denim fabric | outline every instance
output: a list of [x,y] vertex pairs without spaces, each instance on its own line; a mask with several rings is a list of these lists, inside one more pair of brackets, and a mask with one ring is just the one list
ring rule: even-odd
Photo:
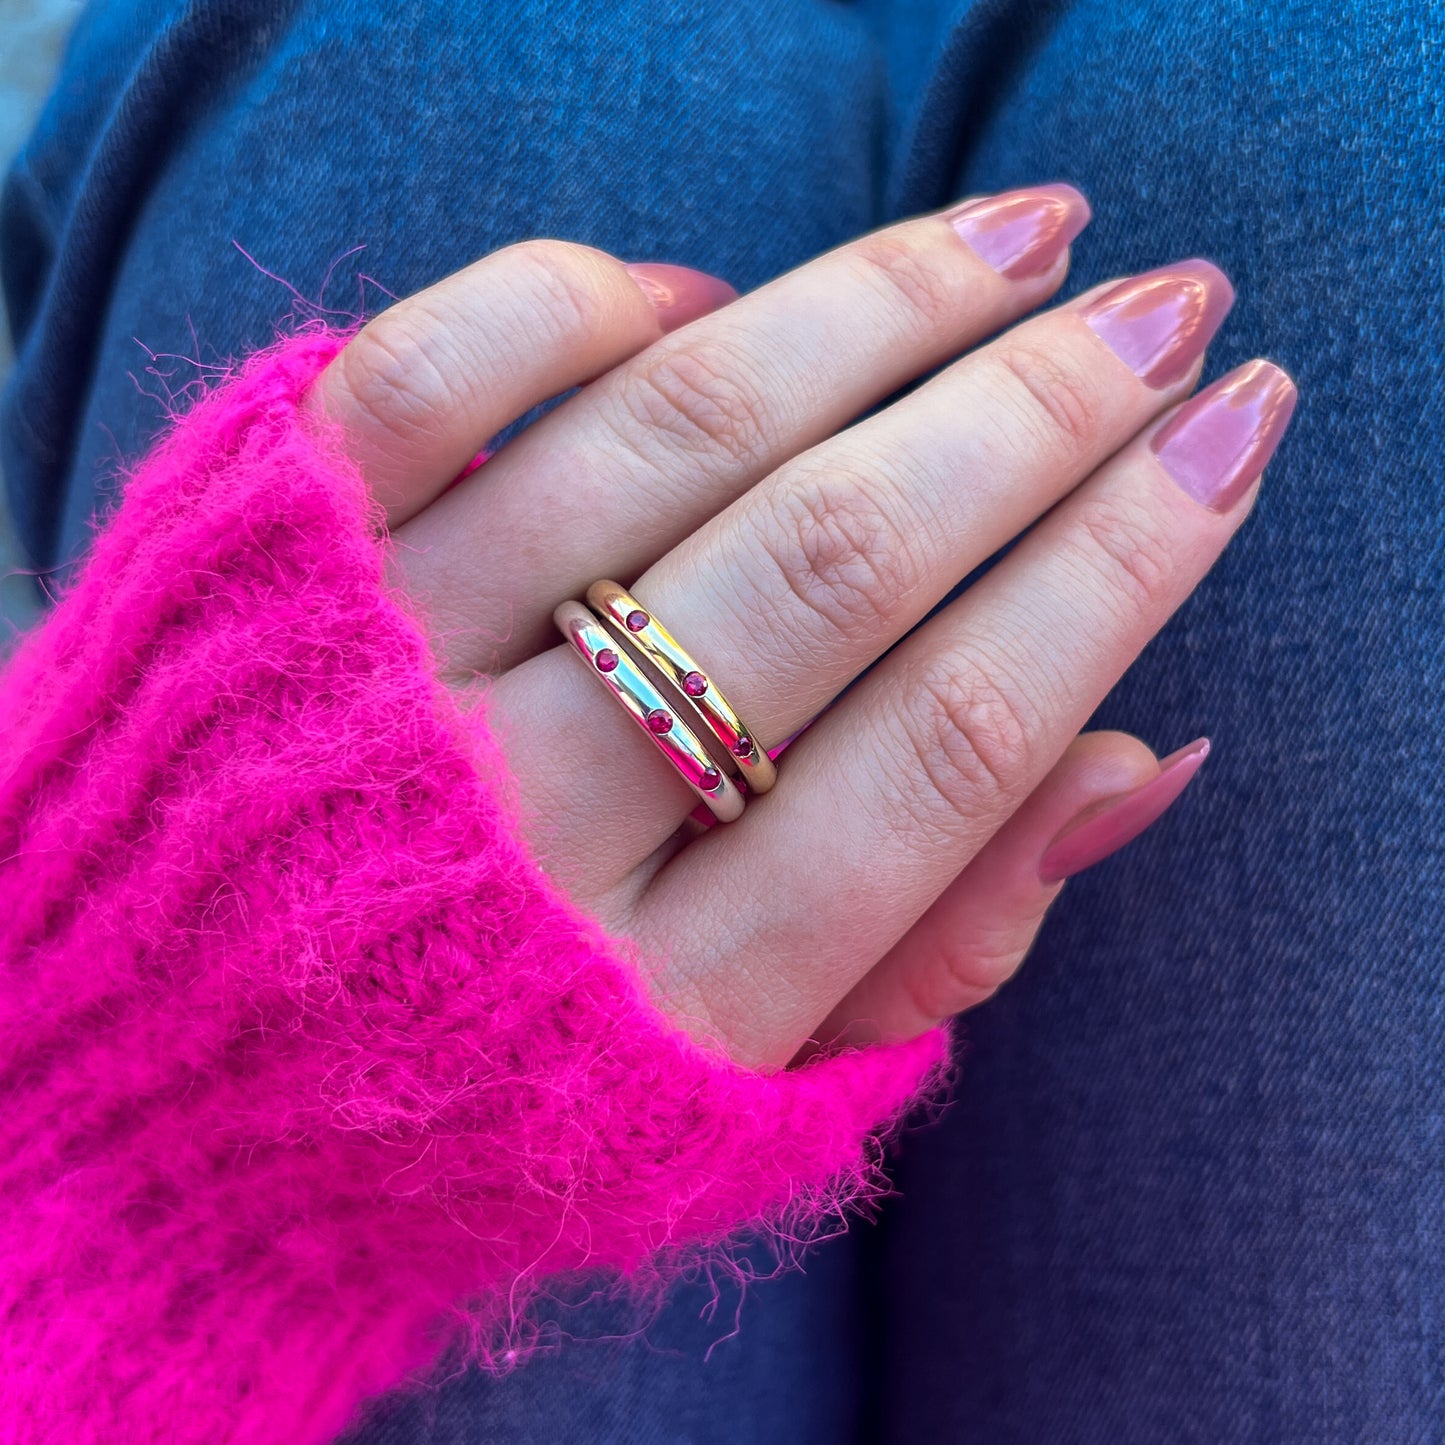
[[[1207,731],[1217,745],[1191,799],[1146,842],[1072,882],[1024,976],[972,1022],[973,1058],[953,1117],[906,1155],[886,1249],[888,1440],[1089,1441],[1427,1442],[1445,1440],[1445,1000],[1445,803],[1440,742],[1445,711],[1445,488],[1442,484],[1442,94],[1440,5],[1270,3],[1183,7],[1149,3],[1073,5],[986,116],[959,138],[961,169],[911,205],[1049,170],[1080,181],[1098,216],[1078,248],[1078,283],[1202,250],[1237,278],[1240,298],[1208,362],[1211,376],[1263,350],[1297,376],[1302,403],[1253,516],[1206,582],[1102,708],[1095,722],[1138,732],[1164,751]],[[922,1296],[960,1306],[922,1316],[911,1307]]]
[[30,544],[47,564],[79,550],[108,459],[134,454],[162,421],[161,397],[194,373],[164,356],[220,356],[267,339],[292,297],[251,262],[345,311],[382,305],[508,240],[544,233],[707,268],[746,288],[862,229],[959,194],[1058,177],[1081,184],[1096,205],[1068,290],[1191,253],[1210,255],[1240,286],[1207,374],[1263,351],[1296,373],[1303,403],[1255,514],[1223,560],[1101,710],[1098,723],[1137,732],[1162,752],[1207,731],[1217,748],[1194,790],[1142,841],[1069,885],[1021,979],[972,1017],[960,1098],[943,1122],[908,1138],[884,1220],[820,1250],[806,1274],[754,1286],[731,1339],[733,1295],[705,1320],[706,1288],[684,1291],[639,1342],[572,1344],[500,1382],[468,1376],[357,1431],[353,1445],[499,1441],[758,1442],[1423,1442],[1445,1438],[1442,832],[1438,724],[1445,685],[1441,453],[1442,10],[1436,0],[1234,0],[1183,8],[1155,0],[751,0],[711,6],[535,0],[516,5],[107,1],[88,12],[47,115],[11,177],[0,216],[5,288],[23,351],[4,414],[4,470]]

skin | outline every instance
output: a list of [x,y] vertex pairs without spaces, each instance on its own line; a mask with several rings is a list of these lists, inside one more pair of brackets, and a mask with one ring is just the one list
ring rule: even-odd
[[[655,304],[614,257],[577,245],[541,240],[501,250],[382,313],[358,333],[318,381],[309,405],[338,425],[390,522],[396,578],[428,620],[447,679],[464,697],[480,691],[514,774],[517,808],[539,863],[577,904],[632,944],[660,1003],[683,1027],[752,1065],[778,1067],[827,1042],[907,1037],[987,998],[1017,969],[1060,887],[1037,878],[1044,847],[1084,809],[1157,776],[1157,757],[1137,738],[1078,730],[1134,658],[1209,569],[1251,508],[1257,485],[1221,515],[1196,503],[1168,478],[1145,443],[1165,414],[1194,388],[1200,365],[1166,388],[1152,389],[1116,357],[1079,314],[1095,292],[997,333],[1053,296],[1068,269],[1066,254],[1045,274],[1011,281],[990,268],[937,215],[913,219],[848,244],[666,335]],[[740,820],[690,839],[681,825],[698,801],[557,634],[550,612],[602,575],[619,579],[693,651],[758,736],[770,745],[817,719],[782,755],[778,788],[751,803]],[[591,381],[455,487],[476,448],[535,403]],[[897,644],[974,567],[1030,526],[1032,530],[979,583]],[[911,380],[951,361],[935,378],[866,420],[852,421]],[[888,658],[830,708],[843,688],[892,647]]]

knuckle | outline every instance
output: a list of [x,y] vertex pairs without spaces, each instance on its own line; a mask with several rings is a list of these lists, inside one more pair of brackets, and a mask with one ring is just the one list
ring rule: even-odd
[[976,657],[930,660],[906,686],[902,701],[904,725],[913,757],[905,772],[919,790],[923,816],[936,823],[940,806],[948,823],[988,813],[1017,793],[1029,777],[1036,733],[1034,711],[1019,688],[1007,681],[1000,671]]
[[529,300],[529,325],[539,329],[542,337],[553,342],[562,342],[598,331],[606,320],[606,299],[599,285],[594,259],[584,247],[548,238],[521,242],[509,248],[509,265]]
[[1103,572],[1110,595],[1120,596],[1131,611],[1150,607],[1168,592],[1174,568],[1168,530],[1162,522],[1152,516],[1146,506],[1119,498],[1094,498],[1081,514],[1081,527],[1095,572]]
[[941,944],[929,967],[920,970],[913,984],[911,1001],[924,1017],[942,1020],[985,1001],[1013,976],[1024,961],[1041,918],[1017,921],[1004,931]]
[[862,240],[855,248],[855,256],[873,285],[891,301],[902,304],[913,327],[933,332],[946,328],[957,315],[959,275],[941,265],[938,258],[900,236],[887,233]]
[[854,637],[875,632],[897,614],[901,604],[921,584],[920,565],[896,518],[876,500],[877,482],[832,469],[825,474],[799,473],[782,489],[777,511],[758,527],[758,549],[776,569],[785,587],[832,636]]
[[643,363],[631,373],[622,391],[622,403],[629,420],[650,432],[660,432],[689,454],[722,454],[727,460],[748,466],[763,461],[773,450],[767,407],[743,374],[744,368],[729,364],[725,357],[697,348],[676,348]]
[[1070,452],[1091,450],[1102,434],[1103,404],[1097,383],[1081,369],[1074,368],[1040,348],[1015,342],[1000,349],[998,363],[1006,392],[1005,401],[1013,418],[1030,434],[1041,440],[1049,451],[1056,451],[1060,440],[1066,443]]
[[338,356],[341,385],[352,406],[381,427],[399,444],[437,434],[442,419],[455,404],[455,390],[420,317],[412,310],[386,310],[355,335]]

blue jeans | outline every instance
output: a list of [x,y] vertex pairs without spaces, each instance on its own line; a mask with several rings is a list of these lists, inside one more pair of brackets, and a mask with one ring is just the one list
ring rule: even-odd
[[81,551],[111,462],[135,454],[163,421],[163,398],[195,373],[166,355],[216,357],[265,341],[293,301],[278,277],[342,310],[374,309],[513,239],[545,233],[712,270],[746,289],[863,229],[966,193],[1061,177],[1083,186],[1096,207],[1069,289],[1194,253],[1224,264],[1241,295],[1210,357],[1210,376],[1263,351],[1297,375],[1303,403],[1254,516],[1218,566],[1099,712],[1097,724],[1135,731],[1163,752],[1204,731],[1217,746],[1199,785],[1147,839],[1069,885],[1021,978],[973,1017],[959,1099],[942,1122],[908,1137],[884,1218],[819,1251],[805,1274],[759,1284],[700,1319],[709,1290],[684,1291],[640,1341],[572,1343],[501,1382],[472,1375],[377,1415],[353,1442],[717,1442],[1401,1442],[1445,1439],[1445,989],[1445,778],[1436,747],[1445,706],[1440,219],[1445,132],[1439,0],[1224,0],[1184,7],[1161,0],[726,0],[537,0],[485,7],[448,0],[105,0],[87,13],[48,111],[10,179],[0,218],[6,293],[22,355],[4,410],[4,470],[24,537],[47,566]]

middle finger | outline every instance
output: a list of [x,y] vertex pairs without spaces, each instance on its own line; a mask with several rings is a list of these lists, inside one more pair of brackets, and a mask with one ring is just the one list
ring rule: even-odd
[[634,576],[783,461],[832,433],[889,394],[1042,303],[1067,273],[1067,246],[1090,216],[1086,200],[1070,186],[1050,185],[975,201],[946,214],[912,219],[849,243],[788,273],[645,349],[523,432],[482,469],[398,530],[407,591],[437,620],[448,662],[458,673],[502,671],[552,643],[551,611],[559,598],[579,594],[597,575]]

